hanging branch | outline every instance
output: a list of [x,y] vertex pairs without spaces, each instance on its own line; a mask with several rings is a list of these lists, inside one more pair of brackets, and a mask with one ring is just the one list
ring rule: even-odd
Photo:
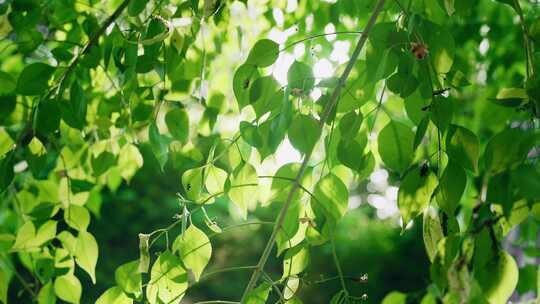
[[[241,301],[243,303],[252,290],[259,279],[262,271],[274,246],[278,232],[281,228],[295,192],[299,189],[300,182],[304,174],[313,151],[313,147],[305,156],[298,173],[292,185],[284,205],[283,205],[277,218],[271,235],[257,264],[257,268],[253,272],[251,277],[244,291]],[[343,73],[339,79],[338,84],[322,114],[319,123],[320,127],[323,127],[329,117],[332,110],[338,101],[341,91],[361,52],[366,42],[370,31],[383,8],[385,0],[379,0],[376,5],[364,30]]]

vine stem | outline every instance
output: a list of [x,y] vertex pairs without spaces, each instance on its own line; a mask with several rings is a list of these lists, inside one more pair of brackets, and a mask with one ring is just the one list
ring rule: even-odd
[[[260,277],[264,267],[275,244],[277,235],[283,224],[286,215],[294,194],[299,188],[300,182],[304,174],[313,151],[312,147],[306,154],[296,177],[288,194],[285,204],[283,205],[277,218],[271,235],[257,264],[257,268],[254,270],[241,298],[241,302],[244,303],[247,297],[254,287]],[[336,104],[347,79],[355,64],[367,40],[370,31],[383,8],[385,0],[378,0],[376,5],[364,30],[361,35],[350,59],[343,73],[339,79],[339,82],[332,95],[320,118],[319,124],[322,128],[330,115],[331,111]]]

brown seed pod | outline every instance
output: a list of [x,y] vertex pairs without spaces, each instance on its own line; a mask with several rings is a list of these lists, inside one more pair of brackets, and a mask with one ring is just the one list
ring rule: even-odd
[[421,43],[411,43],[411,51],[417,60],[422,60],[426,57],[429,52],[427,46]]

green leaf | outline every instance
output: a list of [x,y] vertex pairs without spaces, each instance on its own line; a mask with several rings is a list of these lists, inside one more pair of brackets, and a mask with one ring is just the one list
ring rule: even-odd
[[430,261],[433,263],[437,253],[437,246],[440,240],[444,238],[444,236],[440,220],[436,210],[432,208],[428,208],[424,211],[423,222],[423,239],[425,248]]
[[37,296],[38,304],[55,304],[56,302],[56,297],[52,280],[45,285],[41,288]]
[[3,71],[0,71],[0,96],[5,95],[7,95],[11,93],[15,90],[17,84],[11,75]]
[[[303,203],[299,200],[295,199],[291,202],[281,228],[278,232],[276,237],[277,251],[278,256],[286,249],[293,247],[301,243],[305,239],[306,235],[306,230],[308,226],[308,222],[300,220],[306,215],[306,209]],[[288,193],[288,190],[283,192]]]
[[3,192],[11,183],[14,177],[14,167],[15,163],[14,158],[14,151],[11,152],[4,156],[4,158],[0,160],[0,192]]
[[441,133],[444,133],[452,122],[453,114],[453,105],[450,99],[441,97],[435,97],[431,105],[431,118],[433,122],[437,127]]
[[363,118],[362,113],[358,114],[354,111],[350,111],[350,112],[344,115],[341,119],[339,123],[339,128],[342,139],[347,141],[355,138],[359,130],[362,123]]
[[261,148],[264,144],[263,138],[259,132],[258,128],[254,125],[248,122],[244,121],[243,121],[241,122],[240,123],[240,133],[245,142],[252,146],[253,147],[257,148]]
[[38,132],[42,134],[47,135],[55,132],[59,128],[61,117],[61,110],[59,106],[57,101],[49,100],[45,100],[40,102],[37,108],[36,117],[34,124],[34,129]]
[[122,289],[116,286],[106,290],[101,296],[97,299],[96,304],[132,304],[133,300],[128,297],[122,290]]
[[69,103],[65,106],[61,107],[62,111],[63,111],[62,115],[63,119],[66,123],[72,127],[77,129],[82,130],[86,124],[87,105],[87,101],[83,90],[77,80],[71,85],[70,94],[70,99]]
[[288,88],[294,93],[296,91],[303,95],[306,94],[313,89],[315,81],[312,70],[310,66],[304,63],[297,61],[295,61],[289,68],[287,75]]
[[400,172],[405,171],[413,160],[414,152],[413,148],[415,135],[410,128],[403,124],[395,121],[390,121],[380,132],[378,136],[378,150],[381,158],[384,163],[389,169]]
[[533,200],[540,200],[540,174],[536,168],[532,165],[528,164],[522,164],[512,172],[512,180],[514,185],[516,185],[522,195],[527,198]]
[[450,159],[440,179],[436,197],[439,207],[450,217],[454,216],[455,211],[458,206],[466,186],[467,177],[462,167],[457,163]]
[[0,281],[3,282],[0,286],[0,303],[6,304],[8,303],[7,301],[9,285],[11,278],[12,274],[5,268],[8,268],[0,264]]
[[239,110],[250,104],[250,90],[254,82],[260,75],[256,66],[249,64],[244,64],[239,67],[236,71],[233,78],[233,90],[238,103]]
[[528,96],[526,90],[522,88],[502,88],[498,93],[495,98],[490,98],[491,101],[502,106],[509,107],[517,107],[521,105],[528,100]]
[[512,128],[510,129],[506,129],[492,137],[486,146],[484,154],[485,169],[491,173],[494,174],[498,173],[512,167],[526,158],[528,152],[535,145],[535,135],[516,128]]
[[164,251],[159,257],[152,266],[150,280],[146,288],[146,297],[150,304],[166,303],[173,304],[178,304],[182,300],[184,293],[188,286],[186,270],[181,266],[181,262],[179,258],[174,255],[169,251]]
[[128,9],[128,14],[131,16],[136,16],[140,14],[145,8],[148,2],[149,1],[141,0],[133,0],[129,2]]
[[68,273],[67,275],[60,276],[55,279],[54,285],[54,289],[57,296],[62,300],[69,303],[76,304],[80,303],[81,296],[82,292],[82,287],[80,281],[72,274]]
[[407,174],[401,183],[398,192],[398,199],[397,203],[403,220],[403,228],[408,224],[410,220],[414,218],[425,210],[429,204],[433,192],[437,186],[437,177],[431,172],[423,172],[420,167],[416,167]]
[[220,168],[213,165],[209,165],[205,171],[205,186],[207,190],[210,194],[215,194],[224,192],[225,185],[228,175],[226,171]]
[[473,172],[477,172],[479,153],[479,141],[476,135],[469,130],[463,127],[455,125],[451,125],[446,138],[446,151],[450,159],[452,159],[458,163],[464,168]]
[[190,169],[185,171],[182,175],[182,185],[186,194],[187,198],[197,203],[201,195],[203,182],[203,168],[196,168]]
[[317,224],[318,228],[322,226],[322,232],[326,235],[332,230],[333,230],[339,220],[344,216],[347,211],[348,203],[348,191],[346,185],[334,174],[330,173],[318,181],[313,192],[314,196],[311,200],[311,206],[315,214]]
[[151,147],[153,153],[156,159],[159,163],[162,171],[168,159],[168,146],[170,142],[170,139],[160,134],[157,125],[153,122],[149,127],[148,132],[149,140]]
[[250,203],[256,200],[257,187],[258,181],[256,169],[250,164],[245,162],[236,167],[230,179],[230,189],[228,195],[231,200],[240,210],[241,214],[244,219],[247,218],[247,208]]
[[184,109],[176,108],[169,111],[165,116],[165,121],[168,129],[174,138],[185,144],[188,142],[189,136],[189,118],[187,113]]
[[266,302],[271,289],[271,285],[265,282],[264,282],[256,288],[251,291],[247,296],[244,302],[244,304],[265,304]]
[[519,273],[517,264],[516,263],[512,256],[505,251],[500,251],[495,258],[488,260],[486,264],[480,267],[475,270],[475,276],[483,290],[483,293],[486,298],[491,304],[502,303],[506,303],[514,291],[514,290],[517,285]]
[[382,302],[382,304],[406,304],[406,298],[407,298],[406,294],[400,292],[394,291],[385,296],[385,297]]
[[98,245],[94,237],[89,233],[85,231],[79,231],[79,234],[77,238],[77,243],[74,255],[77,263],[80,267],[88,273],[91,278],[93,283],[96,284],[95,272],[95,268],[97,263],[98,257]]
[[139,259],[131,262],[126,263],[117,268],[115,272],[115,279],[116,283],[122,291],[131,296],[135,298],[139,298],[142,293],[142,280],[141,275],[138,270],[139,264]]
[[85,207],[74,205],[70,205],[64,212],[64,219],[67,224],[71,227],[77,230],[82,231],[86,231],[87,228],[90,222],[90,215],[88,211]]
[[112,167],[117,164],[116,163],[116,156],[110,152],[108,151],[102,151],[95,159],[92,155],[91,162],[92,167],[94,175],[94,176],[98,177],[100,176],[106,172]]
[[271,76],[263,76],[255,80],[252,85],[249,92],[249,101],[255,111],[258,118],[262,116],[268,112],[274,112],[278,110],[282,103],[282,95],[283,93],[278,82]]
[[309,249],[304,245],[298,245],[298,246],[291,248],[287,250],[284,256],[283,263],[283,272],[282,279],[299,274],[306,269],[310,262]]
[[319,139],[321,134],[321,128],[316,120],[310,116],[301,114],[294,118],[288,131],[288,137],[293,147],[299,151],[304,154],[308,154],[312,150]]
[[177,237],[174,242],[172,247],[173,253],[179,252],[181,258],[185,266],[193,272],[196,281],[198,281],[204,269],[208,263],[211,257],[212,249],[210,241],[205,233],[192,224],[185,232]]
[[19,76],[16,90],[18,94],[29,96],[30,95],[39,95],[43,93],[47,90],[48,86],[48,82],[50,78],[55,70],[55,68],[49,65],[40,62],[36,62],[28,65],[25,67]]
[[263,39],[258,41],[257,41],[250,51],[250,52],[246,60],[246,64],[250,64],[254,65],[258,67],[265,67],[269,66],[274,63],[277,59],[279,54],[279,45],[273,41],[268,39]]

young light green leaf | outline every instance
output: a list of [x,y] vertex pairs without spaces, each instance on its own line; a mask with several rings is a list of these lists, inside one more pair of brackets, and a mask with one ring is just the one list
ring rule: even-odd
[[310,262],[310,256],[308,247],[305,245],[298,245],[298,246],[291,248],[287,250],[284,256],[283,263],[283,272],[282,279],[299,274],[306,269]]
[[499,105],[507,107],[517,107],[523,104],[529,98],[525,89],[521,88],[502,88],[498,93],[495,98],[491,98],[490,100]]
[[435,175],[431,172],[423,172],[421,168],[418,167],[411,170],[404,178],[400,185],[398,193],[398,199],[397,203],[403,220],[403,228],[408,224],[410,220],[414,218],[425,210],[429,203],[433,192],[437,186],[438,181]]
[[173,253],[179,252],[181,258],[185,266],[193,272],[196,281],[198,281],[204,269],[210,260],[212,249],[210,241],[205,233],[192,224],[185,232],[177,237],[174,242],[172,247]]
[[139,263],[139,259],[131,262],[126,263],[117,268],[115,272],[115,279],[116,283],[122,291],[129,295],[135,298],[139,298],[142,293],[142,280],[140,272],[138,271]]
[[184,144],[186,144],[189,138],[189,118],[187,113],[184,109],[178,108],[174,108],[168,112],[165,116],[165,122],[169,131],[174,138],[178,140]]
[[288,131],[288,137],[293,147],[302,153],[306,154],[313,149],[319,138],[321,134],[321,129],[319,125],[315,119],[310,116],[301,114],[294,118]]
[[475,270],[475,276],[483,290],[484,295],[489,302],[490,303],[506,303],[514,291],[518,281],[519,272],[518,267],[513,257],[505,251],[500,251],[495,258],[491,259],[484,265]]
[[97,299],[96,304],[132,304],[133,300],[126,295],[122,290],[120,287],[116,286],[106,290],[101,296]]
[[406,298],[407,298],[406,294],[396,291],[394,291],[385,296],[385,297],[382,302],[382,304],[406,304]]
[[265,282],[264,282],[256,288],[251,291],[247,296],[245,301],[243,302],[246,304],[265,304],[266,302],[271,289],[271,285]]
[[180,303],[183,297],[184,293],[188,286],[186,270],[181,265],[181,260],[169,251],[164,251],[159,257],[152,266],[150,280],[146,288],[146,297],[150,304],[167,303],[172,304],[176,304]]
[[451,159],[450,159],[440,180],[436,197],[439,207],[450,217],[454,216],[455,211],[458,206],[465,189],[467,180],[467,177],[463,168]]
[[11,249],[13,251],[18,251],[22,250],[27,251],[37,251],[40,246],[53,239],[56,235],[56,231],[57,221],[49,220],[40,226],[37,231],[33,223],[30,221],[25,222],[22,227],[20,227],[17,233],[16,239]]
[[381,131],[378,136],[378,149],[380,156],[384,163],[389,169],[400,172],[405,171],[408,167],[413,159],[414,153],[413,155],[414,149],[413,148],[415,135],[410,128],[403,124],[395,121],[390,121]]
[[236,167],[230,179],[231,186],[228,195],[232,202],[239,208],[244,219],[247,218],[247,211],[248,205],[256,199],[256,194],[258,181],[256,169],[250,164],[245,162]]
[[182,175],[182,186],[186,193],[187,198],[191,200],[197,202],[200,197],[202,191],[203,179],[203,168],[198,168],[190,169],[185,171]]
[[246,60],[246,64],[250,64],[254,65],[258,67],[265,67],[269,66],[275,62],[278,57],[279,53],[279,45],[273,41],[268,39],[263,39],[258,41],[257,41],[250,51],[247,59]]
[[289,300],[293,298],[293,297],[296,293],[300,285],[300,279],[296,276],[292,276],[287,279],[287,280],[284,287],[283,288],[283,297],[285,300]]
[[311,205],[316,217],[317,226],[323,226],[323,233],[329,232],[334,228],[338,221],[340,219],[344,216],[347,210],[348,202],[348,191],[346,185],[334,174],[330,173],[321,179],[319,181],[315,186],[314,193],[314,198],[311,199]]
[[451,125],[448,132],[446,140],[446,147],[449,157],[460,164],[464,168],[473,172],[476,172],[478,167],[479,149],[479,141],[476,135],[469,130],[463,127],[455,125]]
[[90,215],[88,211],[85,207],[74,205],[70,205],[64,212],[64,219],[67,224],[71,227],[77,230],[82,231],[86,231],[87,228],[90,222]]
[[95,268],[97,263],[98,257],[98,245],[93,235],[85,231],[79,231],[79,234],[77,238],[77,245],[75,251],[75,259],[78,265],[89,274],[94,284],[96,283],[95,272]]
[[80,302],[82,291],[82,287],[80,282],[77,277],[70,273],[60,276],[55,279],[54,285],[54,289],[57,296],[62,300],[69,303],[75,304],[79,304]]
[[141,273],[147,273],[150,264],[149,245],[149,235],[140,233],[139,236],[139,262],[138,271]]
[[423,239],[425,248],[428,256],[431,262],[433,262],[437,253],[437,246],[440,240],[444,237],[439,217],[436,210],[433,208],[428,208],[424,211],[423,222]]
[[[54,286],[52,281],[50,281],[42,287],[39,292],[37,296],[37,298],[38,304],[56,304],[56,297],[54,289]],[[2,302],[7,304],[7,301]]]
[[152,151],[154,155],[158,161],[162,171],[168,159],[168,146],[170,142],[170,139],[160,134],[157,126],[154,122],[149,126],[148,131],[149,140],[151,147]]
[[128,143],[123,146],[120,150],[118,158],[118,163],[117,165],[120,171],[121,175],[128,183],[137,171],[139,169],[143,166],[143,158],[139,150],[134,144]]
[[39,95],[43,93],[47,90],[49,80],[55,69],[51,66],[40,62],[36,62],[28,65],[25,67],[19,76],[16,90],[18,94],[25,95]]
[[[301,163],[287,163],[279,168],[274,174],[272,181],[271,189],[272,195],[271,197],[273,201],[285,202],[287,198],[290,189],[297,174],[301,166]],[[307,167],[302,178],[301,185],[308,188],[312,185],[312,175],[313,167]],[[293,201],[298,200],[305,194],[304,190],[300,189],[293,195]]]
[[210,194],[222,193],[224,190],[225,183],[227,179],[228,175],[226,171],[220,168],[213,165],[211,165],[206,168],[205,173],[205,184],[206,188]]

